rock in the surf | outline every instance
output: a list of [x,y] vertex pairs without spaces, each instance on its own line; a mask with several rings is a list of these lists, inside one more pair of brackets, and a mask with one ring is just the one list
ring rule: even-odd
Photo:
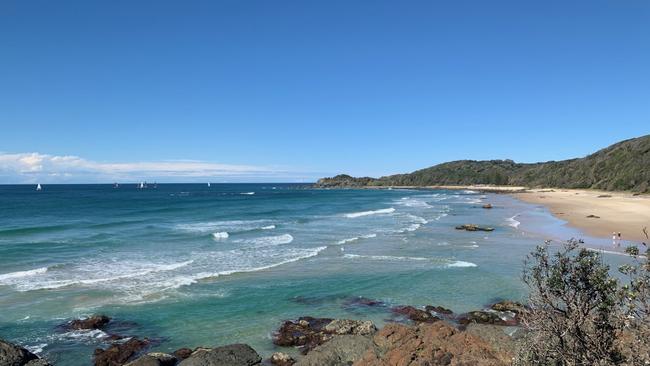
[[489,232],[494,231],[494,228],[488,227],[484,227],[473,224],[464,224],[462,225],[456,226],[457,231],[458,230],[475,231],[485,231]]
[[49,366],[49,363],[45,360],[40,358],[36,355],[22,347],[0,339],[0,365],[5,366],[22,366],[26,365],[35,366]]
[[391,309],[394,313],[402,315],[415,322],[419,322],[432,323],[441,319],[429,312],[429,311],[416,308],[412,306],[398,306]]
[[66,328],[77,330],[86,330],[101,329],[107,325],[111,321],[110,317],[103,315],[94,315],[87,318],[75,319],[66,324]]
[[94,353],[94,364],[97,366],[112,366],[123,365],[132,359],[145,348],[149,345],[149,341],[147,339],[141,340],[137,338],[131,338],[125,342],[116,343],[105,349],[97,348]]
[[187,358],[178,364],[180,366],[222,366],[226,365],[231,366],[247,366],[260,365],[262,360],[258,353],[251,347],[245,344],[234,344],[225,346],[213,348],[201,348],[197,349]]
[[424,307],[426,311],[433,314],[433,315],[437,314],[442,315],[452,315],[453,311],[447,308],[445,308],[441,306],[436,306],[428,305]]

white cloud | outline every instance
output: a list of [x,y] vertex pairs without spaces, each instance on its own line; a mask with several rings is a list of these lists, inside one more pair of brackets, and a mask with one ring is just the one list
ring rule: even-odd
[[243,165],[234,165],[192,160],[182,160],[143,162],[98,162],[75,156],[60,156],[44,154],[35,153],[0,153],[0,184],[19,183],[48,183],[67,182],[72,183],[126,181],[137,181],[184,182],[205,181],[210,178],[214,181],[239,182],[248,181],[262,181],[271,182],[284,181],[288,182],[310,180],[314,178],[306,174],[266,167]]

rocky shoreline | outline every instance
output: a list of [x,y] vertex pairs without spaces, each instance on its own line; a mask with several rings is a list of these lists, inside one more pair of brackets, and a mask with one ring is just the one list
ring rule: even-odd
[[[279,351],[264,360],[251,346],[244,344],[234,344],[216,347],[181,348],[171,353],[155,352],[155,347],[161,343],[152,339],[110,334],[110,347],[96,349],[91,363],[97,366],[175,366],[243,366],[266,365],[284,366],[397,365],[509,365],[516,353],[517,341],[521,332],[519,326],[521,313],[525,310],[525,305],[511,301],[503,301],[489,305],[484,309],[458,314],[441,306],[428,306],[421,308],[407,305],[388,307],[383,302],[359,297],[351,299],[350,303],[371,307],[384,307],[394,317],[380,330],[371,321],[363,320],[320,318],[307,316],[283,322],[273,334],[272,341]],[[0,340],[0,366],[44,366],[51,365],[48,361],[17,345]],[[87,330],[106,329],[114,320],[104,315],[97,315],[84,319],[75,319],[59,326],[61,330]]]

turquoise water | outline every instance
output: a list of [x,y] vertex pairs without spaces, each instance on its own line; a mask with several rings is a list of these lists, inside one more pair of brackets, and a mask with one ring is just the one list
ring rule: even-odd
[[[269,337],[282,321],[304,315],[371,319],[380,325],[392,316],[385,308],[365,308],[348,304],[350,298],[360,296],[380,300],[389,305],[441,305],[461,312],[479,308],[499,298],[520,299],[525,295],[520,279],[523,256],[548,235],[521,227],[546,227],[545,231],[566,237],[574,235],[544,210],[501,195],[484,195],[469,191],[370,190],[318,190],[299,185],[281,184],[236,184],[202,185],[165,184],[143,190],[127,184],[116,189],[109,185],[51,185],[38,192],[31,186],[0,186],[0,337],[21,343],[60,365],[87,365],[94,349],[105,345],[105,332],[63,332],[56,326],[71,318],[103,312],[119,321],[112,332],[132,336],[148,337],[156,340],[155,350],[172,351],[181,347],[211,346],[239,342],[249,343],[265,356],[275,351]],[[454,225],[472,223],[496,227],[492,233],[456,231]],[[486,201],[496,206],[490,211],[480,207]]]

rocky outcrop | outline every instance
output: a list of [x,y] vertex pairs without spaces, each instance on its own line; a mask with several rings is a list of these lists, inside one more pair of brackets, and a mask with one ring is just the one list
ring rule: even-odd
[[514,314],[510,314],[506,312],[488,311],[473,311],[465,314],[461,316],[458,320],[459,324],[466,325],[471,323],[482,324],[498,325],[505,326],[515,326],[518,324],[518,320]]
[[388,324],[374,336],[372,346],[368,349],[360,360],[354,363],[355,366],[405,366],[428,365],[445,365],[458,366],[463,365],[492,366],[509,365],[513,357],[509,352],[495,350],[491,345],[479,337],[467,332],[463,332],[444,322],[436,322],[434,323],[421,323],[415,326],[408,326],[396,323]]
[[370,336],[354,335],[342,335],[334,337],[326,343],[315,348],[297,362],[294,366],[345,366],[350,365],[358,360],[360,360],[367,350],[373,346],[372,338]]
[[494,231],[494,228],[488,227],[484,227],[473,224],[466,224],[462,225],[456,226],[456,230],[476,231],[485,231],[489,232]]
[[213,348],[198,348],[186,359],[179,363],[179,366],[249,366],[260,365],[262,360],[258,353],[252,348],[245,344],[234,344],[225,346]]
[[508,311],[518,315],[524,312],[526,308],[523,304],[516,302],[508,300],[504,300],[493,304],[489,307],[493,310],[503,312]]
[[188,348],[182,348],[173,352],[173,355],[179,360],[183,360],[187,358],[192,354],[193,350],[192,350]]
[[424,307],[426,311],[433,314],[434,315],[438,314],[439,315],[445,316],[449,316],[453,314],[453,311],[447,308],[445,308],[441,306],[436,306],[428,305]]
[[412,306],[400,306],[392,308],[393,313],[397,314],[402,315],[415,322],[424,322],[431,323],[440,320],[440,318],[432,314],[428,311],[419,309]]
[[149,345],[149,341],[147,339],[141,340],[137,338],[131,338],[124,342],[115,343],[106,349],[96,349],[94,353],[94,365],[99,366],[117,366],[125,364],[136,356],[140,352]]
[[103,315],[94,315],[87,318],[79,319],[75,319],[71,321],[64,325],[65,328],[76,330],[85,330],[102,329],[111,321],[110,317]]
[[376,328],[372,322],[368,321],[364,321],[324,318],[302,317],[295,321],[285,321],[275,334],[273,338],[273,343],[279,346],[298,346],[303,354],[328,341],[335,335],[351,334],[362,335],[369,335],[375,332]]
[[50,364],[45,360],[40,358],[36,355],[22,347],[5,341],[0,338],[0,366],[49,366]]
[[482,208],[487,209],[491,209],[494,207],[489,203],[484,205],[483,204]]

